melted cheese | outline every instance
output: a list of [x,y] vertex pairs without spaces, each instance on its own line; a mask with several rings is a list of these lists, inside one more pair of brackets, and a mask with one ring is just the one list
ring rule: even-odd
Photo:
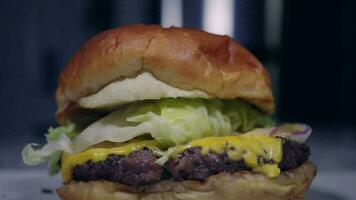
[[[279,138],[271,137],[266,135],[248,134],[245,134],[237,136],[215,137],[209,137],[196,140],[192,141],[185,145],[177,148],[173,155],[174,156],[178,155],[185,150],[194,147],[201,147],[201,152],[203,155],[212,152],[219,154],[223,153],[226,150],[228,157],[233,160],[238,160],[243,159],[247,167],[251,168],[252,171],[262,173],[271,178],[278,176],[280,174],[280,170],[278,167],[278,163],[280,163],[282,159],[282,140]],[[272,161],[276,164],[264,164],[263,162],[259,162],[260,157],[267,161]]]
[[[226,151],[228,156],[231,160],[238,160],[243,159],[247,167],[251,168],[253,172],[261,173],[271,178],[278,176],[280,173],[278,166],[282,159],[282,140],[279,138],[271,137],[266,135],[254,134],[245,134],[240,135],[221,137],[208,137],[192,141],[185,145],[180,146],[172,153],[171,157],[175,157],[187,149],[194,147],[201,147],[201,154],[207,154],[211,152],[220,154]],[[92,148],[78,154],[64,154],[62,157],[62,164],[61,173],[65,183],[72,180],[72,168],[77,165],[81,165],[90,160],[93,162],[99,162],[105,160],[110,155],[121,155],[126,156],[130,154],[131,152],[139,150],[146,147],[152,150],[156,153],[161,153],[159,143],[154,140],[145,140],[141,141],[135,141],[128,143],[126,143],[118,147],[113,147],[112,144],[99,147]],[[258,161],[262,158],[268,161],[273,161],[274,164],[266,164]]]
[[72,178],[72,168],[77,165],[81,165],[85,163],[90,160],[93,162],[99,162],[104,160],[110,155],[119,155],[126,156],[130,154],[131,152],[139,150],[145,147],[150,149],[157,153],[159,152],[159,145],[158,141],[154,140],[145,140],[141,141],[136,141],[124,144],[120,146],[111,148],[112,145],[105,144],[104,147],[97,148],[93,148],[85,151],[78,154],[68,154],[64,153],[62,157],[61,175],[62,175],[64,182],[69,182]]

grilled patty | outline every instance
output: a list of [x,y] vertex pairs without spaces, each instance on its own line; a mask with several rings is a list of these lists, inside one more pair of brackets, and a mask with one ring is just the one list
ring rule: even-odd
[[72,172],[73,180],[78,181],[105,180],[113,182],[117,182],[122,183],[129,185],[136,186],[148,184],[156,182],[160,180],[163,170],[161,166],[155,163],[156,158],[151,150],[147,149],[143,149],[138,151],[132,152],[129,156],[125,156],[109,155],[107,159],[103,161],[96,163],[89,161],[82,165],[78,165],[73,168]]
[[[185,151],[180,155],[174,159],[170,160],[167,164],[167,168],[170,173],[174,179],[179,180],[199,180],[203,181],[207,177],[220,172],[234,172],[246,170],[249,170],[247,166],[245,165],[243,160],[234,161],[229,159],[227,153],[219,154],[213,153],[211,152],[205,155],[201,155],[201,149],[198,147],[192,148]],[[286,171],[297,167],[307,161],[310,154],[309,147],[306,145],[287,140],[284,140],[283,145],[283,155],[281,163],[279,163],[279,166],[282,171]],[[266,160],[262,159],[264,158],[259,158],[259,162],[263,163],[267,163],[271,164],[274,161]]]
[[[163,167],[155,163],[156,158],[152,151],[148,149],[144,149],[133,152],[127,156],[110,155],[106,160],[96,163],[89,161],[82,165],[75,166],[72,171],[73,179],[75,181],[108,180],[107,181],[122,183],[133,186],[138,186],[155,183],[163,179],[171,178],[177,180],[205,180],[207,177],[220,172],[233,172],[249,170],[242,160],[234,161],[228,158],[227,153],[218,154],[211,152],[202,156],[200,147],[195,147],[186,150],[175,158],[168,161]],[[279,166],[282,171],[286,171],[297,167],[307,161],[310,154],[309,147],[306,145],[287,140],[283,140],[283,157]],[[271,163],[272,161],[261,159],[258,162]]]

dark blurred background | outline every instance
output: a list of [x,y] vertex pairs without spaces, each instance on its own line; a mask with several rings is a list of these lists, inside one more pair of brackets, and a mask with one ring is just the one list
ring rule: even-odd
[[309,141],[313,153],[312,158],[318,165],[320,170],[339,169],[356,169],[356,139],[354,122],[356,118],[356,99],[355,88],[356,84],[355,49],[356,22],[355,1],[318,1],[302,0],[294,1],[272,0],[137,0],[72,0],[50,1],[46,0],[28,1],[0,0],[0,59],[1,63],[0,80],[0,168],[23,168],[20,155],[21,147],[30,142],[40,143],[44,141],[43,135],[48,127],[56,124],[54,114],[56,107],[53,96],[58,80],[58,75],[81,44],[100,31],[128,24],[138,23],[172,25],[205,29],[215,33],[228,34],[243,44],[260,59],[271,73],[277,105],[276,117],[279,121],[306,122],[314,128],[314,133]]

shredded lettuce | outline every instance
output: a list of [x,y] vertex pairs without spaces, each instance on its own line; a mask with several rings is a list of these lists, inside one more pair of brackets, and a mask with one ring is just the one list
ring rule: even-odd
[[137,115],[133,117],[127,118],[127,121],[143,124],[149,124],[154,128],[146,131],[148,132],[165,147],[169,147],[185,143],[195,139],[210,136],[221,136],[231,134],[232,130],[230,119],[221,112],[222,104],[218,101],[213,101],[207,102],[206,100],[198,99],[182,99],[178,100],[174,99],[165,99],[157,103],[160,109],[160,114],[156,114],[153,112],[149,112]]
[[68,125],[56,128],[50,128],[46,136],[48,144],[37,150],[33,149],[32,144],[27,145],[22,152],[24,163],[31,165],[36,165],[44,162],[50,160],[49,165],[52,173],[58,171],[58,162],[60,158],[61,151],[72,153],[78,153],[93,145],[105,141],[118,142],[116,143],[125,142],[139,136],[145,135],[149,135],[158,141],[166,149],[171,148],[177,145],[186,143],[192,140],[210,136],[223,136],[232,134],[234,131],[245,132],[255,127],[264,127],[270,124],[271,119],[251,105],[241,100],[216,100],[172,98],[156,100],[133,103],[122,107],[96,121],[88,126],[78,134],[73,123]]
[[232,122],[233,130],[237,130],[242,132],[246,132],[256,127],[260,127],[273,126],[275,125],[273,120],[272,120],[271,116],[263,114],[263,113],[255,108],[251,105],[241,100],[237,99],[237,100],[224,101],[224,111],[229,118],[230,118]]
[[75,137],[75,136],[79,133],[75,131],[75,127],[76,127],[74,123],[68,123],[68,124],[64,126],[60,126],[55,128],[51,127],[48,129],[48,133],[46,134],[45,135],[47,142],[51,142],[56,141],[60,138],[61,134],[64,134],[71,139]]
[[232,130],[229,118],[223,114],[221,109],[222,105],[219,101],[214,102],[210,102],[200,99],[166,99],[157,101],[148,101],[132,104],[125,108],[117,110],[87,127],[84,131],[73,140],[74,152],[79,152],[93,145],[105,141],[118,142],[124,142],[141,135],[149,134],[154,138],[160,142],[163,147],[168,147],[187,142],[194,139],[209,136],[225,135],[230,134]]
[[32,147],[34,146],[38,146],[40,145],[31,143],[25,146],[22,152],[22,155],[24,163],[28,165],[37,165],[42,163],[48,160],[52,154],[53,153],[58,150],[60,150],[68,152],[72,152],[73,147],[70,145],[72,144],[70,140],[66,135],[62,133],[58,139],[57,141],[53,141],[49,142],[40,149],[36,150]]
[[56,150],[58,151],[53,152],[50,157],[48,163],[48,173],[51,177],[52,176],[56,174],[60,171],[60,163],[61,157],[63,152],[60,150]]
[[47,142],[41,149],[35,150],[32,146],[40,146],[37,144],[29,144],[25,146],[22,152],[22,157],[25,164],[30,165],[37,165],[45,162],[49,160],[48,164],[49,168],[49,174],[52,175],[58,172],[59,168],[59,161],[63,150],[68,152],[72,151],[71,140],[73,138],[79,133],[76,129],[76,124],[68,122],[66,125],[57,127],[57,128],[50,127],[45,135]]

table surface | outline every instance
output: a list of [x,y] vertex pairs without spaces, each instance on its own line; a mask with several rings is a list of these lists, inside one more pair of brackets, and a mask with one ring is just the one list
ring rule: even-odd
[[[58,188],[61,184],[60,178],[58,176],[50,178],[46,174],[46,170],[0,170],[0,200],[26,200],[30,199],[47,200],[59,200],[55,193],[55,188]],[[356,171],[320,171],[318,174],[306,198],[308,200],[351,200],[356,199],[356,188],[354,185],[356,178]]]

